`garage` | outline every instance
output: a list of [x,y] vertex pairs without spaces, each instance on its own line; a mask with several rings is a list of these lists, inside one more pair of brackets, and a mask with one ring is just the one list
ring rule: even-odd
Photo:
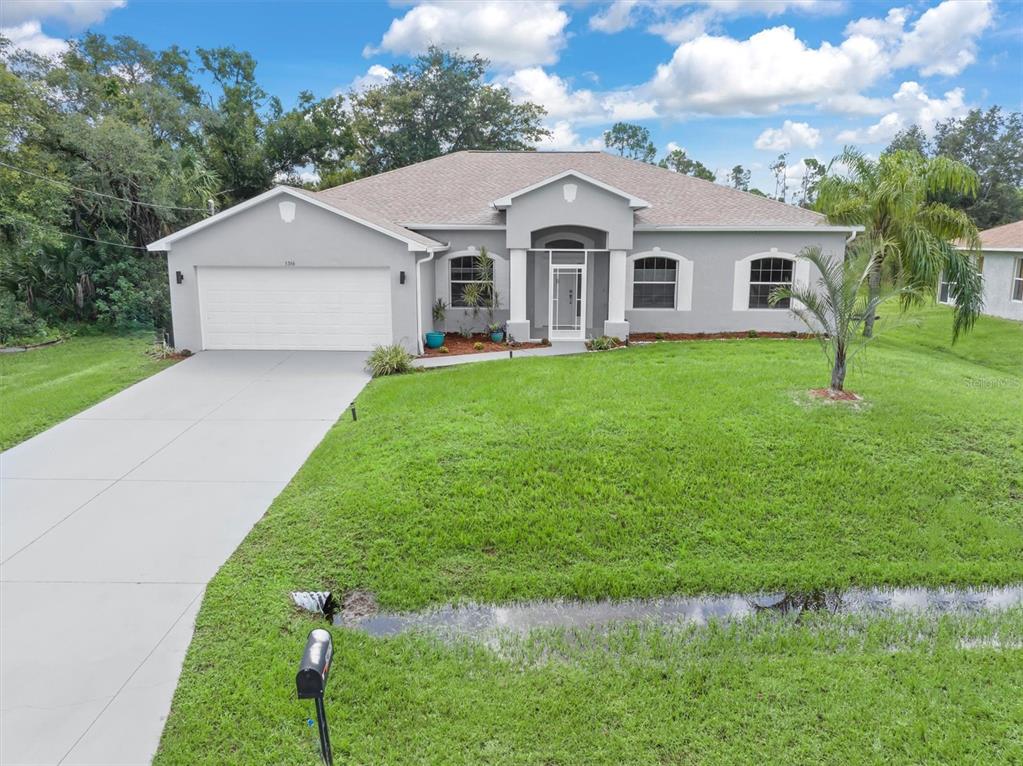
[[390,271],[385,268],[310,268],[198,267],[197,274],[202,340],[204,349],[362,350],[392,342]]

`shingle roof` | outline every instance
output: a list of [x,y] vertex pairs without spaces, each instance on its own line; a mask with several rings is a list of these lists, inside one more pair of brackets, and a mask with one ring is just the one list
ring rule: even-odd
[[1023,250],[1023,220],[1012,223],[1006,224],[986,230],[980,233],[980,238],[983,250],[1016,249]]
[[387,231],[401,238],[411,240],[428,248],[443,248],[443,244],[423,235],[400,226],[374,210],[370,209],[350,200],[340,199],[327,199],[321,193],[313,192],[298,187],[288,186],[287,188],[303,196],[327,205],[353,218],[358,219]]
[[814,212],[636,161],[601,152],[498,152],[462,151],[318,192],[316,196],[331,204],[359,204],[409,228],[419,224],[503,224],[503,214],[491,206],[492,201],[568,170],[574,170],[649,202],[651,207],[636,212],[636,225],[777,227],[828,225],[824,216]]

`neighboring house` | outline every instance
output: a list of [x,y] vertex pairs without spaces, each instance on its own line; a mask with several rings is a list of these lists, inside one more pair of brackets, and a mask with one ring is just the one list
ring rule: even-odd
[[[392,341],[418,351],[425,330],[481,329],[487,315],[465,308],[464,285],[477,277],[474,260],[482,247],[493,259],[493,286],[500,303],[496,316],[514,339],[577,340],[604,334],[625,338],[632,332],[790,331],[803,328],[785,306],[770,307],[767,298],[774,286],[813,279],[809,263],[796,256],[809,245],[839,257],[857,227],[833,226],[817,213],[603,152],[483,152],[466,150],[315,193],[281,186],[155,242],[148,249],[167,252],[175,346],[193,350],[223,348],[294,348],[363,350]],[[439,298],[448,306],[443,326],[434,327],[431,308]]]
[[[981,249],[978,264],[983,276],[983,286],[984,314],[1023,321],[1023,220],[986,230],[980,233]],[[939,282],[938,301],[950,305],[954,302],[951,296],[951,283],[942,275]]]

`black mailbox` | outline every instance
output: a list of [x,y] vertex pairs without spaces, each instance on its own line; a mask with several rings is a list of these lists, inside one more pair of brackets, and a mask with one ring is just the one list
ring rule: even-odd
[[297,690],[299,699],[310,699],[323,696],[329,674],[333,651],[330,633],[323,629],[316,629],[310,632],[296,679]]

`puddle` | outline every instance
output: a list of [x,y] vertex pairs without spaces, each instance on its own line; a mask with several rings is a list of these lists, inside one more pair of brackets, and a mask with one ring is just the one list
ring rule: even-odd
[[483,638],[499,634],[525,635],[536,629],[602,628],[617,623],[633,622],[657,625],[705,624],[709,621],[743,619],[762,612],[786,613],[823,612],[834,614],[884,615],[897,613],[972,614],[1000,611],[1023,603],[1023,584],[998,588],[885,588],[755,594],[584,602],[566,600],[529,602],[506,605],[467,604],[406,613],[377,612],[375,600],[371,594],[360,590],[347,594],[339,606],[329,593],[291,594],[299,606],[310,600],[315,608],[308,610],[324,614],[334,625],[357,630],[375,637],[395,636],[408,631],[428,631],[451,637]]

